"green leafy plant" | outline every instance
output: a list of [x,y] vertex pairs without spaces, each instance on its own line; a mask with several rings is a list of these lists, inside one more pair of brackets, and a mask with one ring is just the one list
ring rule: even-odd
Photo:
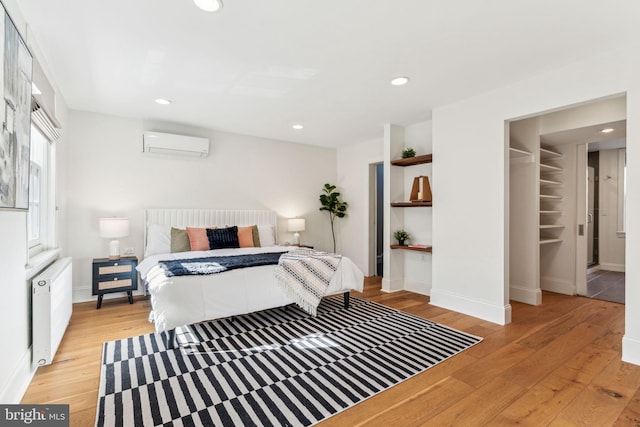
[[325,211],[329,212],[333,242],[333,252],[336,252],[336,247],[335,228],[334,223],[336,218],[345,218],[348,205],[348,203],[340,199],[341,193],[336,191],[336,186],[328,183],[324,185],[323,192],[319,198],[322,206],[318,209],[321,211]]
[[415,157],[416,153],[414,149],[410,148],[407,148],[402,151],[402,158],[408,158]]
[[405,240],[406,240],[409,238],[409,234],[405,230],[401,229],[394,232],[394,238],[401,244],[403,244]]

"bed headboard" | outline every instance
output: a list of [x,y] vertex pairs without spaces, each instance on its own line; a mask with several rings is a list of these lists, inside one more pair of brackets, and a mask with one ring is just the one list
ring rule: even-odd
[[225,210],[203,209],[171,209],[155,208],[145,210],[144,243],[146,248],[147,240],[147,229],[150,224],[166,225],[178,228],[193,227],[203,227],[216,226],[221,227],[237,225],[239,226],[262,225],[273,225],[277,237],[277,215],[275,211],[259,210]]

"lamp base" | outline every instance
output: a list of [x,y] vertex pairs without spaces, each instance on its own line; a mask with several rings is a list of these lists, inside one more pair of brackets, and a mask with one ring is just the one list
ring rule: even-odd
[[109,246],[109,260],[118,260],[121,258],[120,255],[120,250],[119,241],[117,240],[111,240]]
[[300,234],[297,232],[295,232],[293,236],[293,245],[299,246],[300,242]]

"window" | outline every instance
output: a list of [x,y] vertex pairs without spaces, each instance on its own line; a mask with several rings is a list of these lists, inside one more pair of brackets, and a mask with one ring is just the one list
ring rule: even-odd
[[52,231],[49,226],[51,216],[49,213],[52,207],[48,198],[51,193],[51,183],[49,177],[49,161],[50,147],[49,140],[40,132],[38,128],[32,125],[31,130],[30,173],[29,208],[27,216],[27,224],[29,255],[30,257],[44,250],[53,243],[50,238]]

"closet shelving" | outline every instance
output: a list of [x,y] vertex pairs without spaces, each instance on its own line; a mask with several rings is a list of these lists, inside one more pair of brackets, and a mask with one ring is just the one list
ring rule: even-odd
[[548,148],[540,147],[539,178],[540,191],[539,196],[540,233],[539,238],[540,245],[563,242],[559,235],[564,228],[564,225],[558,223],[563,213],[562,208],[563,197],[559,192],[562,187],[561,174],[563,170],[562,164],[563,154]]
[[[390,161],[391,165],[396,166],[404,167],[432,163],[432,154],[425,154],[407,158],[399,159]],[[401,202],[393,202],[389,205],[393,207],[407,208],[412,207],[432,207],[432,201],[420,201],[410,202],[403,201]],[[412,247],[405,245],[390,245],[391,249],[396,249],[421,252],[432,252],[432,246],[427,246],[426,248],[420,247]]]
[[540,238],[539,244],[540,242],[541,246],[542,244],[546,244],[553,243],[562,242],[562,239],[556,238]]
[[510,159],[519,159],[521,158],[526,159],[533,160],[533,155],[531,152],[524,150],[512,147],[509,148],[510,155]]

